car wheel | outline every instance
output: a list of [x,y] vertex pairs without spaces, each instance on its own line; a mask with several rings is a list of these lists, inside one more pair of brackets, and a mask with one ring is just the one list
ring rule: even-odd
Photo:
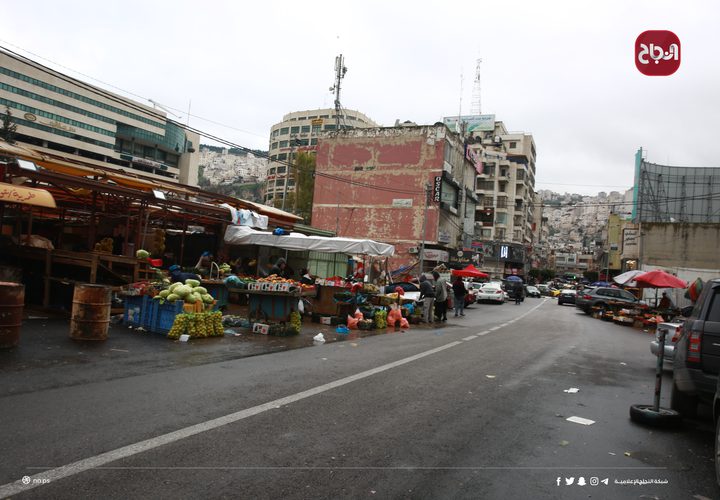
[[681,414],[682,416],[692,418],[696,416],[698,403],[697,397],[684,393],[678,389],[676,383],[673,381],[671,392],[670,407]]
[[630,408],[630,419],[637,423],[650,425],[658,427],[676,427],[681,423],[682,417],[678,412],[670,409],[660,408],[656,412],[653,405],[632,405]]

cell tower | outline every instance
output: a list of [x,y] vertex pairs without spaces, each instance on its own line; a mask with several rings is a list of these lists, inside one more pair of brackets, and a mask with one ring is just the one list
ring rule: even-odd
[[336,130],[341,130],[341,118],[343,122],[343,126],[345,125],[342,111],[342,107],[340,102],[341,82],[347,72],[347,68],[344,64],[344,59],[342,54],[341,54],[335,58],[335,71],[336,75],[335,84],[329,90],[335,92],[335,126]]
[[471,108],[471,114],[476,115],[481,115],[481,65],[482,59],[478,58],[476,61],[475,79],[474,80],[472,97]]

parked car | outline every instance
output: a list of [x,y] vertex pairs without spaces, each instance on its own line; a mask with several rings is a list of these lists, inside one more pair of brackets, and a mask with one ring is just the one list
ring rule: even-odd
[[663,331],[666,332],[664,350],[664,362],[672,362],[673,360],[675,346],[682,330],[682,323],[678,322],[664,322],[658,324],[656,330],[655,339],[652,340],[650,346],[651,353],[655,356],[657,356],[659,350],[660,338]]
[[566,289],[566,290],[562,290],[558,296],[558,305],[569,304],[576,304],[576,290]]
[[476,285],[475,283],[466,281],[465,286],[468,292],[465,296],[465,307],[466,307],[477,302],[477,291],[479,287],[476,288],[474,285]]
[[489,283],[484,285],[478,290],[477,297],[477,302],[488,301],[499,303],[505,303],[505,294],[502,289],[500,285],[496,283]]
[[575,302],[576,307],[582,310],[587,314],[591,314],[593,306],[603,308],[607,307],[609,301],[624,302],[630,305],[637,305],[640,301],[632,294],[622,289],[607,287],[599,287],[592,289],[586,289],[576,295]]
[[538,284],[537,287],[541,294],[545,296],[550,296],[551,294],[551,287],[547,284]]
[[531,285],[527,285],[529,286],[526,286],[526,295],[529,297],[541,298],[541,293],[539,289],[536,287]]
[[685,416],[694,416],[699,402],[704,402],[712,405],[716,423],[720,414],[720,400],[717,393],[718,375],[720,371],[720,277],[705,284],[692,312],[685,321],[674,350],[673,365],[673,379],[670,407]]

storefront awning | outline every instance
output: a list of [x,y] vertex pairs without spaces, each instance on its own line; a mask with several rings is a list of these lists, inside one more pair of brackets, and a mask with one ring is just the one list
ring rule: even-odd
[[4,183],[0,182],[0,202],[17,203],[43,207],[50,208],[56,208],[56,203],[51,193],[44,189],[33,188]]
[[303,251],[308,250],[324,252],[380,256],[394,256],[395,247],[391,245],[370,240],[335,237],[308,236],[303,234],[294,232],[287,235],[278,236],[268,232],[257,231],[245,226],[232,225],[227,228],[224,239],[226,243],[236,245],[252,245],[271,246],[288,250]]

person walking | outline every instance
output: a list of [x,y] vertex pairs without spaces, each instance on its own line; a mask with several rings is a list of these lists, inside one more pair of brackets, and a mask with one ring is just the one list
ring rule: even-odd
[[465,316],[464,311],[464,301],[467,294],[467,290],[463,281],[459,275],[453,284],[454,303],[455,317],[460,316]]
[[445,278],[441,278],[439,272],[435,271],[432,273],[435,281],[435,317],[437,321],[447,321],[447,302],[448,298],[447,281]]
[[430,283],[424,274],[422,274],[419,279],[420,283],[420,299],[423,299],[423,322],[430,323],[431,321],[433,309],[433,305],[435,301],[435,291]]

